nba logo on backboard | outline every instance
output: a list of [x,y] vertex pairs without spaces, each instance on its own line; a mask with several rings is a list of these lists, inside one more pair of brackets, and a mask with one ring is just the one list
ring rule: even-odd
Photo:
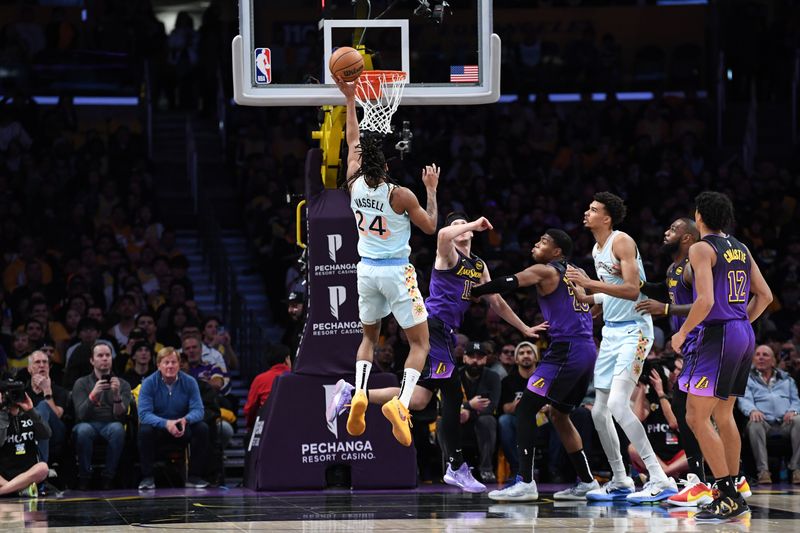
[[271,77],[271,52],[269,48],[256,48],[254,53],[255,57],[256,75],[256,83],[263,84],[270,84],[272,80]]

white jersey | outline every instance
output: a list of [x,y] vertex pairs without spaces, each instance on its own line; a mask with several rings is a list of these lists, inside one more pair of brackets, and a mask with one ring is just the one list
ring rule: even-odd
[[[603,317],[606,324],[636,322],[641,329],[644,336],[648,338],[653,338],[653,324],[651,315],[637,312],[635,308],[636,302],[646,299],[645,295],[641,293],[635,301],[604,295],[603,302]],[[615,274],[613,267],[619,267],[619,259],[612,254],[612,244],[620,231],[613,231],[601,249],[596,242],[592,252],[597,276],[601,282],[617,285],[621,285],[623,281],[621,275]],[[636,258],[640,281],[645,282],[646,278],[641,258],[637,247]]]
[[363,177],[359,177],[354,181],[350,191],[351,199],[351,208],[355,215],[359,238],[357,249],[360,257],[372,259],[408,259],[411,249],[409,243],[411,231],[409,213],[398,214],[392,209],[389,199],[391,189],[396,186],[383,182],[375,189],[368,187]]

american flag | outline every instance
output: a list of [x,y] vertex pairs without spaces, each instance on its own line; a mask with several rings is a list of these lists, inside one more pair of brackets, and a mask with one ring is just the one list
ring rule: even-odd
[[479,67],[476,65],[459,65],[450,67],[450,83],[460,83],[479,82]]

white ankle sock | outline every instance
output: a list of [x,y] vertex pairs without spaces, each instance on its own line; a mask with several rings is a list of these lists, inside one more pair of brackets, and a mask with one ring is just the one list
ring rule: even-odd
[[405,368],[403,374],[403,382],[402,380],[399,396],[399,401],[407,408],[408,408],[414,389],[420,376],[420,372],[413,368]]
[[372,366],[372,362],[365,360],[357,360],[356,363],[356,375],[355,390],[357,391],[362,390],[366,391],[369,374]]

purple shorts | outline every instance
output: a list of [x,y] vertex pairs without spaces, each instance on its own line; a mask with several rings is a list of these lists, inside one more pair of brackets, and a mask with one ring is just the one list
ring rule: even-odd
[[747,320],[736,320],[719,324],[707,325],[702,328],[697,336],[695,355],[684,360],[684,367],[678,381],[681,390],[696,396],[713,397],[726,400],[731,396],[742,396],[745,391],[755,346],[755,339],[752,327]]
[[418,384],[432,391],[438,387],[437,380],[450,378],[456,368],[456,364],[453,353],[456,339],[454,330],[438,318],[429,316],[428,320],[430,351]]
[[567,410],[571,410],[581,404],[593,376],[595,362],[597,358],[597,348],[592,338],[574,338],[573,339],[553,341],[548,348],[528,381],[527,387],[531,392],[547,398],[552,404]]

